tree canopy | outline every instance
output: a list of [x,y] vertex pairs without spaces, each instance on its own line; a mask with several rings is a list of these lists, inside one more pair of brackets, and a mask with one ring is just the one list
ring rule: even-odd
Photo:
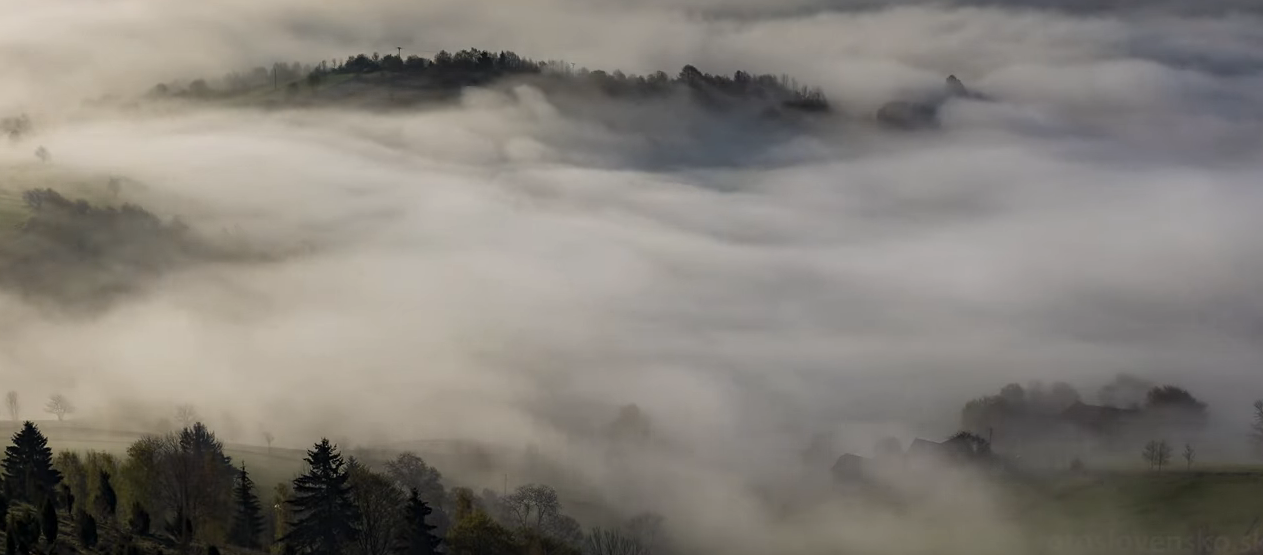
[[299,552],[315,555],[340,555],[345,547],[358,538],[360,532],[356,525],[361,515],[352,500],[346,463],[337,448],[327,439],[322,439],[306,455],[307,472],[293,480],[293,495],[288,501],[294,512],[294,520],[289,525],[289,531],[281,541],[292,546]]
[[31,503],[38,506],[46,499],[54,497],[55,489],[62,479],[61,474],[53,468],[53,457],[51,449],[47,445],[47,439],[32,422],[26,421],[20,430],[12,438],[12,445],[6,448],[2,464],[7,488],[13,498]]

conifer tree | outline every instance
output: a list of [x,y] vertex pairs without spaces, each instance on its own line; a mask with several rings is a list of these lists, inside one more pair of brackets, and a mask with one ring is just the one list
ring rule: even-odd
[[64,506],[68,515],[74,515],[73,511],[76,499],[69,485],[64,482],[61,486],[61,493],[60,495]]
[[22,429],[13,436],[11,445],[5,449],[4,459],[0,464],[3,468],[5,483],[14,499],[31,503],[39,507],[46,498],[51,498],[61,480],[61,474],[52,467],[52,451],[47,445],[47,440],[32,422],[28,421],[23,424]]
[[46,542],[50,547],[56,541],[59,529],[59,525],[57,512],[51,498],[45,500],[41,514],[41,523],[42,531]]
[[396,548],[395,552],[401,555],[434,555],[442,540],[431,532],[437,527],[427,523],[427,517],[434,511],[419,496],[418,490],[414,488],[410,490],[410,496],[404,510],[403,518],[404,522]]
[[134,535],[144,536],[149,534],[151,523],[151,518],[148,512],[140,502],[137,501],[132,504],[131,515],[129,521],[129,529]]
[[309,471],[293,480],[294,494],[288,502],[294,510],[295,519],[289,526],[289,531],[282,541],[288,546],[292,546],[298,552],[313,555],[340,555],[345,545],[357,538],[359,532],[355,525],[359,518],[359,512],[350,495],[349,476],[344,459],[335,446],[327,439],[323,439],[308,451],[305,460]]
[[260,537],[264,528],[264,521],[261,513],[260,502],[254,491],[254,485],[243,463],[239,471],[234,490],[234,500],[236,511],[229,535],[229,542],[237,547],[256,548],[260,546]]
[[78,520],[79,526],[78,534],[80,542],[83,546],[90,549],[96,546],[98,538],[98,533],[96,520],[90,515],[81,512]]
[[99,474],[99,481],[98,494],[100,516],[105,519],[113,519],[117,511],[117,495],[111,483],[111,476],[106,472],[102,470]]

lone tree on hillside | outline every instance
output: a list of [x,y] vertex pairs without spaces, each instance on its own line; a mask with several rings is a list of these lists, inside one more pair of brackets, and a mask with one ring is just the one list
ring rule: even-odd
[[0,464],[4,469],[5,488],[12,499],[28,502],[38,507],[45,500],[54,496],[56,487],[61,481],[61,474],[52,467],[52,451],[47,445],[47,440],[34,424],[28,421],[23,424],[23,428],[12,437],[12,445],[6,448],[3,460]]
[[8,412],[12,420],[16,422],[19,418],[20,407],[18,393],[11,390],[6,395],[6,404]]
[[295,520],[289,524],[289,531],[282,540],[288,546],[292,545],[300,552],[312,555],[338,555],[358,537],[359,532],[354,523],[359,522],[359,512],[353,502],[348,484],[349,475],[346,463],[336,447],[326,437],[309,450],[305,459],[309,471],[293,480],[294,494],[287,502],[294,510]]
[[62,394],[53,394],[50,398],[45,408],[46,412],[53,414],[57,417],[58,421],[63,421],[65,416],[73,413],[75,409],[72,403]]
[[427,522],[427,518],[433,511],[427,503],[420,498],[418,490],[413,487],[403,512],[403,522],[397,542],[395,552],[401,555],[432,555],[438,552],[438,547],[442,540],[431,532],[437,527]]
[[264,523],[259,500],[254,491],[254,485],[243,463],[240,469],[234,488],[234,502],[236,509],[228,539],[230,544],[237,546],[251,549],[260,547],[260,537],[264,527]]
[[1165,440],[1151,440],[1145,446],[1142,455],[1145,461],[1149,463],[1151,469],[1155,469],[1159,471],[1169,462],[1172,455],[1172,449]]
[[177,422],[181,424],[182,428],[187,428],[191,426],[198,420],[198,416],[194,407],[190,404],[182,404],[176,407],[176,412],[175,417]]

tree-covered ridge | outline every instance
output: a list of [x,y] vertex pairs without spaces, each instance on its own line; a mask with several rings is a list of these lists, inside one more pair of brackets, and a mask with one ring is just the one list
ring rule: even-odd
[[11,289],[30,297],[77,301],[96,302],[130,290],[143,278],[154,276],[190,255],[197,248],[186,227],[177,220],[166,222],[137,205],[105,206],[92,204],[85,200],[68,198],[53,189],[28,189],[21,196],[27,216],[17,224],[12,236],[0,242],[0,287]]
[[616,98],[632,99],[660,97],[684,91],[691,92],[698,101],[711,105],[727,100],[754,101],[790,110],[810,112],[827,112],[831,107],[821,89],[806,86],[785,75],[754,75],[740,70],[730,76],[704,73],[693,65],[687,65],[672,77],[662,70],[649,75],[627,74],[621,71],[590,70],[559,61],[536,61],[509,51],[492,52],[475,48],[453,52],[441,51],[432,58],[397,54],[355,54],[343,60],[322,61],[316,64],[274,64],[272,68],[256,67],[250,72],[229,74],[211,83],[201,78],[184,85],[160,84],[151,91],[152,95],[194,98],[229,98],[260,89],[284,89],[290,97],[327,86],[342,78],[373,75],[392,77],[394,81],[378,83],[385,86],[455,92],[466,86],[485,86],[507,78],[527,78],[564,84]]

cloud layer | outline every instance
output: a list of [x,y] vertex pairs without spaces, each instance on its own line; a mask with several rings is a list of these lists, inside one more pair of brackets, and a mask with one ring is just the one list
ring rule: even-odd
[[[2,2],[0,109],[36,113],[58,167],[88,175],[125,175],[146,185],[145,201],[204,230],[233,229],[257,244],[315,246],[309,254],[270,264],[203,267],[169,276],[148,293],[89,320],[49,316],[12,297],[0,300],[0,369],[26,393],[63,390],[100,415],[121,402],[194,402],[247,442],[263,424],[294,446],[327,432],[366,442],[463,436],[506,443],[555,442],[613,416],[613,407],[634,401],[652,415],[664,434],[695,449],[694,471],[732,466],[697,495],[736,495],[731,483],[760,475],[820,429],[852,428],[847,447],[865,452],[876,433],[950,433],[960,402],[1009,381],[1062,379],[1091,389],[1122,371],[1185,385],[1207,399],[1229,438],[1256,394],[1263,320],[1261,227],[1263,26],[1247,5],[1206,1],[1195,15],[1170,2],[1134,2],[1116,10],[1031,10],[992,2],[861,4],[745,1],[635,2],[362,2],[341,6],[296,2]],[[783,72],[822,86],[845,115],[795,137],[738,149],[731,129],[670,137],[680,113],[636,114],[637,126],[614,128],[564,113],[534,90],[471,91],[458,108],[403,114],[190,111],[164,115],[83,113],[78,102],[103,94],[135,95],[161,80],[213,75],[281,59],[310,62],[397,47],[423,55],[474,46],[639,73],[694,63],[706,71]],[[949,72],[1000,101],[947,105],[944,130],[926,135],[886,134],[860,122],[887,100],[937,87]],[[656,165],[661,144],[723,165]],[[0,154],[8,165],[25,164],[31,148],[21,143]]]

